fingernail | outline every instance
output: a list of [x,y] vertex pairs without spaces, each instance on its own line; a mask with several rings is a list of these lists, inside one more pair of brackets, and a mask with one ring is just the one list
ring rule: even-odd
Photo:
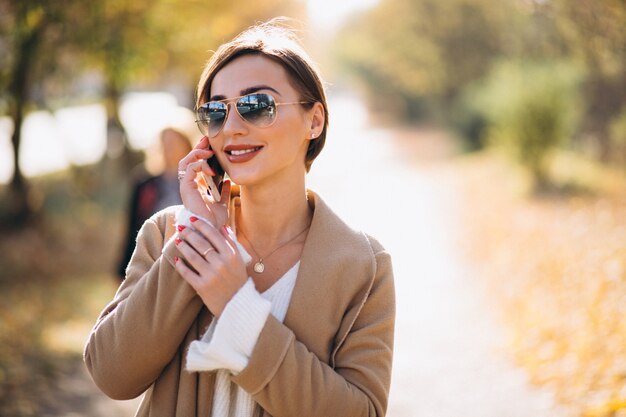
[[198,220],[198,218],[194,216],[191,216],[190,219],[191,222],[194,222]]
[[174,258],[174,262],[176,263],[180,260],[179,259],[176,255]]
[[222,228],[224,232],[228,236],[232,238],[234,237],[234,234],[232,230],[229,226],[225,225]]
[[175,244],[178,245],[182,242],[182,239],[178,238],[175,239]]
[[182,225],[178,225],[177,228],[178,231],[181,232],[186,229],[186,226]]

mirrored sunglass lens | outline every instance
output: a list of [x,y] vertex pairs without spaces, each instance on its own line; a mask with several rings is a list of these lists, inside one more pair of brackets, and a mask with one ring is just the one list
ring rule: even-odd
[[276,107],[273,97],[267,94],[251,94],[241,98],[237,102],[237,110],[244,119],[258,126],[262,127],[270,125],[276,116]]
[[198,119],[197,121],[196,119],[196,123],[201,133],[205,136],[209,136],[208,123],[207,121]]
[[[198,124],[202,133],[210,137],[216,135],[221,129],[226,117],[227,112],[227,108],[225,104],[221,102],[210,102],[201,106],[198,110]],[[206,131],[202,131],[204,127]]]

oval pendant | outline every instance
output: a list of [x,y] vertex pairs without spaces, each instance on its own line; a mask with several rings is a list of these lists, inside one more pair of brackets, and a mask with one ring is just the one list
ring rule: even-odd
[[263,273],[265,268],[264,263],[263,265],[262,261],[259,261],[255,263],[253,269],[256,273]]

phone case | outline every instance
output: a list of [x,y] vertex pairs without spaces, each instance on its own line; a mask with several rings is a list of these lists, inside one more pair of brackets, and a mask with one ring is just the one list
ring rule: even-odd
[[208,164],[216,175],[214,176],[203,174],[206,182],[208,186],[210,195],[215,201],[219,202],[221,198],[221,187],[225,173],[215,155],[207,160]]

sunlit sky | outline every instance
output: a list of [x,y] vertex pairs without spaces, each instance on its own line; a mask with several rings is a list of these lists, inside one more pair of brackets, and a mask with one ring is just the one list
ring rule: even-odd
[[[36,176],[65,168],[70,164],[79,165],[93,163],[100,159],[106,150],[106,114],[102,105],[94,104],[87,106],[73,107],[53,112],[39,111],[28,114],[23,124],[21,150],[19,159],[23,172],[26,176]],[[168,124],[179,125],[187,123],[190,116],[176,103],[176,98],[165,93],[156,92],[145,94],[127,94],[120,110],[122,120],[128,132],[131,145],[138,149],[147,149],[157,138],[158,132]],[[307,10],[310,19],[311,29],[332,33],[343,22],[352,15],[376,5],[379,0],[307,0]],[[0,183],[6,183],[10,178],[14,168],[10,135],[13,129],[11,120],[6,117],[0,117]],[[150,108],[150,112],[145,112],[145,108]]]
[[380,0],[308,0],[307,5],[307,11],[312,25],[318,27],[325,29],[334,29],[352,14],[372,7],[377,4]]

